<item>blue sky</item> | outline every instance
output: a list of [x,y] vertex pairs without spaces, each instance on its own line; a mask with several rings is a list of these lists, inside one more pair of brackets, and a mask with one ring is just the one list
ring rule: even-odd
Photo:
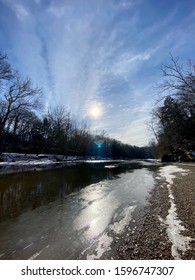
[[185,0],[53,0],[0,0],[0,50],[7,53],[11,64],[24,75],[30,77],[35,84],[43,88],[45,108],[57,105],[63,105],[70,111],[75,119],[84,120],[90,125],[91,131],[99,133],[104,129],[108,136],[129,144],[141,146],[147,145],[152,136],[148,131],[146,124],[150,118],[150,114],[157,96],[155,89],[156,84],[162,80],[160,69],[160,64],[169,62],[169,52],[180,59],[181,63],[185,63],[189,59],[194,60],[195,40],[195,1]]

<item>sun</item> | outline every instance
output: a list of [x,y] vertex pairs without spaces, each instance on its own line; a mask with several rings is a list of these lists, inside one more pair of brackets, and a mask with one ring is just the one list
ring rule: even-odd
[[91,107],[89,112],[92,117],[97,118],[101,115],[101,109],[99,107],[95,106],[94,106],[92,107]]
[[89,117],[96,119],[101,117],[103,113],[102,105],[100,103],[94,102],[90,104],[88,108],[88,113]]

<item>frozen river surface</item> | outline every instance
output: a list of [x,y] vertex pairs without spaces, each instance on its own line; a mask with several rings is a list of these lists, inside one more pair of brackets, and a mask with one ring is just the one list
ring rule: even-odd
[[154,176],[158,166],[153,162],[134,161],[119,163],[115,162],[109,163],[87,163],[77,166],[68,167],[54,170],[38,172],[33,172],[11,175],[0,175],[0,259],[109,259],[114,258],[118,246],[128,232],[129,228],[135,226],[138,212],[145,205],[147,195],[154,185]]

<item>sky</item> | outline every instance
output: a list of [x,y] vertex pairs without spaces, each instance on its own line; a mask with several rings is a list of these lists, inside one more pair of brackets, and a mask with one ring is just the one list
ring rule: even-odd
[[42,88],[44,93],[44,110],[53,106],[64,106],[71,113],[73,118],[79,121],[83,120],[89,125],[92,133],[100,133],[105,130],[106,135],[128,144],[139,146],[147,145],[153,136],[148,130],[147,123],[150,119],[157,95],[156,85],[163,80],[159,66],[170,62],[170,53],[175,57],[179,57],[181,63],[185,64],[189,59],[194,60],[195,52],[195,0],[189,0],[55,0],[0,0],[0,51],[7,53],[10,62],[13,67],[19,70],[21,74],[30,77],[34,84]]

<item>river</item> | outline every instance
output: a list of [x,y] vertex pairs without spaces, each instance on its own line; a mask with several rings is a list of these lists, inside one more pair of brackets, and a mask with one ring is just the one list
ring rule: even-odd
[[156,170],[158,169],[158,165],[153,161],[131,161],[127,162],[88,162],[77,165],[50,170],[4,175],[0,175],[0,259],[109,259],[113,259],[117,252],[117,248],[129,231],[129,227],[136,227],[139,210],[143,208],[150,190],[154,187]]

